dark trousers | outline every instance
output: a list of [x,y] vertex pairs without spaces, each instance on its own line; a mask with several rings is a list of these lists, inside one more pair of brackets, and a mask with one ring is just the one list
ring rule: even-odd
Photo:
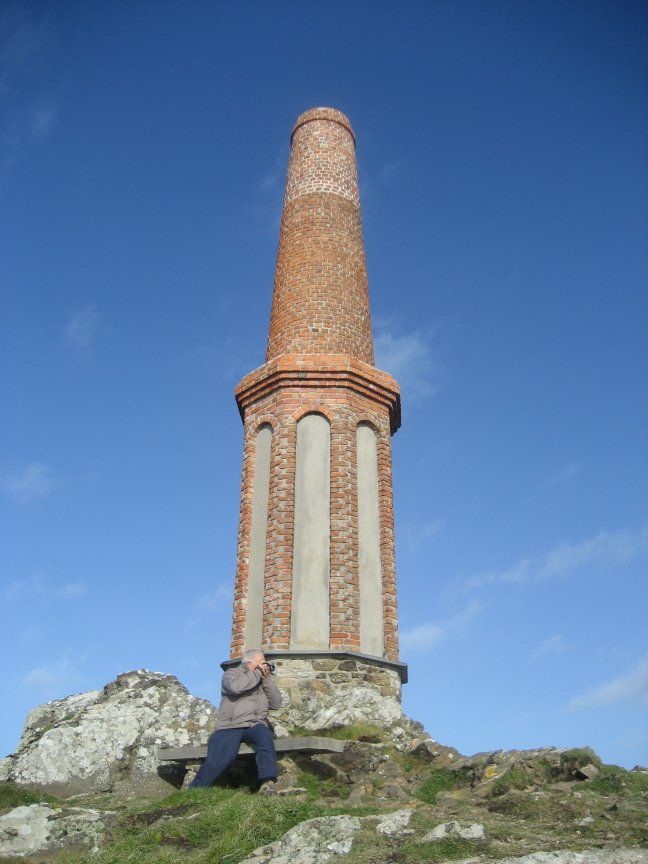
[[191,784],[191,788],[208,787],[232,764],[237,755],[241,741],[254,745],[259,780],[273,779],[277,777],[278,769],[272,732],[265,724],[259,723],[251,727],[216,730],[209,739],[207,757]]

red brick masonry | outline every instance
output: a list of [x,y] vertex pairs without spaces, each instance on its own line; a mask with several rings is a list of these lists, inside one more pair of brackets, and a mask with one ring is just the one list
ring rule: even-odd
[[360,651],[356,431],[359,423],[368,423],[377,434],[381,571],[383,576],[384,658],[398,662],[397,616],[392,481],[391,436],[400,426],[400,393],[395,379],[373,367],[373,345],[355,158],[355,139],[347,117],[332,109],[312,109],[301,116],[294,129],[278,255],[266,363],[245,377],[236,389],[236,398],[244,425],[244,449],[231,656],[239,657],[244,648],[256,434],[264,423],[272,427],[263,620],[263,647],[270,652],[290,649],[293,543],[297,422],[307,413],[318,413],[329,419],[331,435],[330,489],[330,650]]

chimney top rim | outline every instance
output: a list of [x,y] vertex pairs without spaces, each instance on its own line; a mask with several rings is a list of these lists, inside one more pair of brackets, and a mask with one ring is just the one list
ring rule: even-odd
[[296,131],[305,124],[317,120],[324,120],[330,122],[336,123],[346,129],[350,133],[355,147],[356,141],[355,134],[348,118],[345,114],[336,109],[328,107],[316,107],[308,110],[302,113],[298,118],[291,132],[291,144]]

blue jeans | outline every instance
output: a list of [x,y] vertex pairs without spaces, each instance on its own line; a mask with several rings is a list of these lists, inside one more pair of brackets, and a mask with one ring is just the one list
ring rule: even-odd
[[191,784],[190,788],[208,787],[232,764],[237,755],[241,742],[254,744],[257,769],[259,780],[276,779],[278,771],[273,735],[269,728],[262,722],[251,727],[216,730],[209,739],[207,756]]

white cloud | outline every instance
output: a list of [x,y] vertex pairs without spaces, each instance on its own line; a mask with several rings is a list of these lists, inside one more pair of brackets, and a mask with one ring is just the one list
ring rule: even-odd
[[231,603],[232,599],[232,586],[229,584],[221,583],[216,587],[215,591],[200,598],[194,604],[194,610],[198,612],[209,613],[217,610],[221,608],[225,605]]
[[196,599],[192,606],[191,612],[185,624],[185,630],[191,632],[195,629],[205,616],[211,616],[222,613],[226,609],[231,607],[233,596],[233,587],[231,583],[222,583],[217,586],[213,592],[202,596]]
[[473,600],[461,611],[452,617],[436,622],[428,622],[405,631],[400,634],[400,640],[401,648],[411,651],[429,650],[435,647],[447,637],[464,629],[480,614],[483,608],[482,604],[477,601]]
[[431,339],[417,331],[401,334],[395,334],[378,324],[374,341],[375,363],[378,368],[387,372],[395,378],[406,398],[417,401],[434,396],[442,385],[442,377],[440,367],[433,357],[431,349]]
[[64,331],[66,340],[70,346],[80,351],[86,350],[91,346],[94,339],[99,318],[95,305],[89,305],[74,315],[66,326]]
[[415,520],[406,520],[397,526],[398,548],[405,551],[408,554],[414,554],[421,544],[430,539],[438,535],[445,527],[446,521],[442,519],[423,521]]
[[577,462],[571,462],[544,482],[544,488],[550,488],[564,483],[580,472],[582,466]]
[[11,171],[31,145],[45,141],[54,125],[56,117],[56,109],[50,105],[49,96],[46,91],[50,88],[43,76],[47,69],[45,48],[50,38],[50,31],[45,19],[39,22],[35,16],[24,11],[19,4],[5,4],[0,7],[0,97],[3,101],[3,121],[0,136],[0,187],[4,184]]
[[553,634],[545,639],[531,654],[531,659],[536,660],[548,655],[558,654],[562,653],[568,649],[569,645],[561,634]]
[[560,576],[566,576],[583,567],[606,566],[618,566],[627,563],[644,554],[648,546],[648,525],[635,532],[625,529],[614,533],[602,532],[592,538],[577,544],[562,543],[538,559],[526,558],[506,570],[478,574],[467,581],[466,588],[471,589],[490,584],[515,584],[536,583]]
[[68,651],[57,660],[50,664],[45,664],[33,668],[23,676],[22,682],[23,686],[37,693],[40,699],[49,700],[57,698],[62,698],[78,690],[82,677],[77,668],[72,664]]
[[49,136],[56,123],[57,117],[57,110],[51,106],[46,107],[40,107],[33,110],[31,116],[31,135],[32,139],[38,142],[44,142]]
[[51,490],[53,483],[53,472],[48,466],[38,462],[32,462],[23,469],[13,473],[4,475],[0,480],[0,485],[6,494],[15,501],[22,504],[47,496]]
[[648,655],[646,655],[628,672],[585,693],[572,699],[569,704],[568,709],[573,712],[603,708],[621,702],[628,702],[640,705],[648,705]]
[[79,581],[65,583],[61,585],[47,585],[39,574],[27,580],[16,580],[8,584],[4,589],[0,598],[0,605],[5,605],[15,602],[21,602],[26,596],[32,601],[48,602],[52,601],[73,599],[89,593],[87,585]]
[[62,599],[82,596],[88,593],[88,587],[84,583],[78,582],[71,582],[63,585],[58,588],[54,589],[54,596]]

